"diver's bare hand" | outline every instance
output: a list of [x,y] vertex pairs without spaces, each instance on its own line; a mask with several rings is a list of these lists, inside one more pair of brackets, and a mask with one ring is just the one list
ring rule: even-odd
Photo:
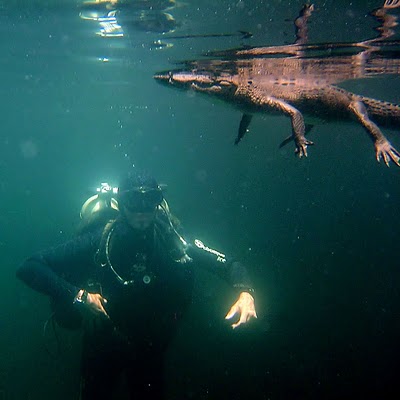
[[110,318],[109,317],[104,307],[105,303],[106,305],[108,300],[99,294],[95,293],[88,293],[86,299],[84,303],[84,307],[91,313],[95,315],[103,315],[108,318]]
[[238,299],[235,303],[230,309],[226,316],[225,315],[225,319],[229,319],[233,318],[237,314],[239,314],[239,319],[236,323],[232,324],[232,328],[234,329],[240,325],[248,322],[252,318],[257,318],[254,301],[254,299],[249,292],[241,292]]
[[107,302],[107,299],[103,297],[99,294],[88,293],[87,299],[85,304],[89,310],[90,311],[94,314],[97,315],[102,314],[108,318],[110,318],[109,317],[104,307],[104,306]]

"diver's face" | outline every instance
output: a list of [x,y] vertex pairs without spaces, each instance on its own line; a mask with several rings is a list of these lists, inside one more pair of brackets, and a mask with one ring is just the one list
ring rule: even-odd
[[130,210],[129,209],[124,207],[124,214],[126,219],[128,223],[133,229],[142,231],[147,229],[148,228],[153,224],[155,217],[155,211],[145,212],[138,212]]

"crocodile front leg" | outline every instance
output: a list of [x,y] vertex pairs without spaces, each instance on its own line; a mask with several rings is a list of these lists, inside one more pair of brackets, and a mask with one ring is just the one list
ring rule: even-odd
[[349,107],[351,111],[355,114],[357,118],[365,128],[372,139],[374,143],[376,154],[376,158],[379,163],[382,157],[385,163],[389,168],[390,158],[400,168],[400,154],[391,144],[384,135],[376,124],[370,120],[368,115],[367,110],[364,104],[361,100],[355,100],[350,103]]
[[305,125],[303,116],[299,110],[282,100],[277,99],[273,98],[269,98],[269,100],[274,107],[276,107],[291,118],[292,132],[296,147],[295,153],[296,152],[300,158],[304,156],[307,157],[307,146],[315,144],[313,142],[306,139],[305,134]]
[[307,146],[315,144],[313,142],[306,139],[305,134],[305,126],[304,119],[300,111],[285,101],[271,96],[266,96],[260,93],[258,90],[246,88],[245,90],[238,90],[235,95],[239,97],[244,97],[245,100],[251,102],[251,104],[281,112],[291,118],[292,133],[296,146],[296,152],[299,157],[307,156]]

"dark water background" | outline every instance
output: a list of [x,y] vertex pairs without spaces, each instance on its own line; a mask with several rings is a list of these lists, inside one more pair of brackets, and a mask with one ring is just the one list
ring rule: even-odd
[[[0,399],[75,399],[78,391],[79,359],[79,333],[60,332],[59,356],[48,356],[44,346],[56,351],[53,335],[43,338],[42,327],[49,314],[47,300],[16,281],[14,272],[23,258],[38,250],[70,238],[78,222],[80,205],[101,181],[113,182],[124,168],[132,164],[149,169],[162,182],[168,184],[167,198],[186,229],[216,248],[238,255],[249,265],[256,284],[259,320],[245,329],[232,332],[222,319],[234,298],[226,284],[200,273],[194,304],[167,356],[168,398],[175,399],[289,399],[398,398],[399,316],[399,230],[400,169],[394,166],[389,169],[375,161],[373,146],[361,126],[354,123],[330,123],[316,126],[312,138],[316,143],[305,160],[296,159],[291,145],[279,150],[279,143],[290,133],[290,122],[286,117],[255,116],[250,133],[238,148],[232,145],[240,118],[240,111],[212,99],[162,87],[152,80],[152,73],[170,68],[174,61],[195,58],[204,51],[241,46],[239,38],[181,40],[168,50],[153,50],[148,45],[162,35],[131,30],[124,38],[114,39],[95,36],[96,22],[80,20],[77,2],[1,1],[0,5],[1,67],[0,248],[1,253],[0,364]],[[255,33],[249,45],[274,45],[291,43],[294,39],[293,21],[303,1],[187,1],[171,12],[181,24],[175,34],[233,32],[239,29]],[[381,5],[381,1],[317,1],[310,27],[311,42],[363,40],[374,36],[375,22],[367,13]],[[400,78],[386,77],[348,83],[344,87],[364,95],[399,103]],[[400,147],[399,132],[384,130],[394,145]],[[98,61],[106,56],[110,62]]]

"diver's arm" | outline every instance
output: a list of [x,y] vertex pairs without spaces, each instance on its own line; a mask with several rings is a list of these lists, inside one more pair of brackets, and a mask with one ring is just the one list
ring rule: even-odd
[[229,257],[227,255],[208,246],[197,239],[192,242],[187,249],[187,253],[195,264],[217,275],[222,279],[228,282],[236,291],[240,292],[244,291],[255,292],[247,269],[245,265],[239,261]]
[[37,254],[26,259],[17,270],[17,277],[34,290],[47,295],[58,301],[72,302],[80,288],[73,284],[81,279],[78,279],[85,275],[92,261],[98,238],[90,234],[78,237],[68,242]]
[[255,307],[255,302],[253,296],[254,290],[247,268],[241,262],[230,259],[224,254],[208,247],[201,242],[195,240],[194,245],[189,247],[188,252],[195,262],[197,261],[208,270],[215,273],[232,285],[235,290],[239,292],[238,298],[226,315],[224,319],[232,319],[236,314],[240,318],[231,325],[233,329],[247,322],[253,318],[257,318]]
[[229,276],[235,290],[239,290],[240,293],[235,303],[231,307],[224,319],[231,319],[236,316],[240,317],[236,322],[231,325],[233,329],[249,321],[253,318],[257,318],[257,316],[253,294],[254,294],[254,289],[251,283],[247,268],[244,265],[237,261],[233,261],[228,269],[227,273]]
[[24,261],[17,271],[17,277],[32,289],[58,300],[62,300],[71,299],[71,303],[79,290],[79,289],[62,278],[57,274],[43,261],[38,257],[33,256]]

